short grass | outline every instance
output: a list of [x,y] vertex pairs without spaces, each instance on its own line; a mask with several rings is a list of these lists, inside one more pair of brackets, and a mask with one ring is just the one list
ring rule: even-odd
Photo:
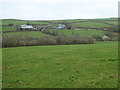
[[19,25],[26,24],[28,22],[24,20],[11,19],[5,19],[3,20],[2,21],[2,25],[6,25],[11,24]]
[[[118,25],[118,21],[108,21],[105,23],[113,24],[114,25]],[[119,23],[120,23],[120,22],[119,21]]]
[[30,24],[46,24],[46,25],[50,23],[43,21],[26,21]]
[[78,23],[73,23],[72,26],[75,27],[85,27],[98,28],[106,27],[110,27],[111,25],[106,24],[99,22],[80,22]]
[[14,31],[17,30],[13,27],[9,26],[2,26],[1,29],[2,27],[1,31]]
[[3,48],[3,88],[116,88],[118,84],[118,43],[116,42],[101,42],[96,44],[70,45],[66,45],[46,46],[39,46],[27,47],[7,48]]
[[2,20],[2,25],[6,25],[11,24],[20,25],[29,23],[30,24],[49,24],[49,23],[42,21],[44,22],[40,21],[29,21],[23,20],[11,19],[6,19]]
[[89,30],[84,29],[80,29],[78,30],[58,30],[58,33],[66,35],[79,34],[85,36],[90,36],[95,35],[104,36],[105,35],[105,31],[98,30],[88,29]]
[[45,36],[47,34],[42,33],[39,31],[29,31],[27,32],[16,32],[4,33],[3,36],[8,35],[6,36],[19,35],[24,36],[37,37]]
[[118,18],[101,18],[99,19],[75,19],[61,20],[48,20],[48,21],[47,23],[47,21],[39,21],[31,20],[33,21],[28,20],[30,21],[25,20],[15,19],[5,19],[1,20],[0,18],[0,21],[2,21],[2,25],[6,25],[11,24],[20,25],[29,23],[32,24],[51,24],[49,23],[48,22],[74,22],[85,21],[97,20],[98,22],[98,20],[102,21],[107,20],[118,20]]
[[97,21],[101,20],[99,21],[110,20],[118,20],[118,18],[100,18],[96,19],[74,19],[62,20],[48,20],[51,22],[73,22],[86,21],[97,20]]
[[67,20],[50,20],[50,22],[74,22],[85,21],[89,21],[89,19],[69,19]]

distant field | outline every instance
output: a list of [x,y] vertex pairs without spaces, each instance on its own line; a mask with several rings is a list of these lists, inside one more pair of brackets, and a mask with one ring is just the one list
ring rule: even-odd
[[98,19],[91,19],[94,20],[120,20],[117,18],[100,18]]
[[73,22],[86,21],[97,20],[98,21],[111,20],[118,20],[118,18],[102,18],[98,19],[74,19],[62,20],[49,20],[52,22]]
[[[110,25],[98,22],[91,22],[94,20],[106,22],[117,25],[117,21],[103,21],[106,20],[119,20],[116,18],[106,18],[104,19],[76,19],[62,20],[55,20],[41,21],[36,21],[32,20],[34,21],[21,20],[17,19],[19,20],[15,19],[6,19],[2,20],[2,25],[6,25],[11,24],[20,25],[29,23],[30,24],[44,24],[49,25],[47,24],[52,25],[54,24],[48,22],[69,22],[71,23],[72,22],[77,22],[77,23],[70,24],[74,27],[88,27],[97,28],[108,27],[112,25]],[[79,22],[80,21],[90,21],[88,22]]]
[[[118,25],[118,21],[108,21],[105,23],[109,23],[114,25]],[[119,23],[120,23],[120,22],[119,21]]]
[[98,30],[88,29],[89,30],[83,29],[79,29],[81,30],[58,30],[58,33],[66,35],[78,34],[82,35],[87,36],[97,35],[104,36],[105,32],[105,31]]
[[73,22],[86,21],[91,21],[88,19],[71,19],[69,20],[50,20],[50,22]]
[[43,21],[30,21],[27,23],[32,24],[50,24],[47,22],[43,22],[45,21],[41,22]]
[[[79,34],[85,36],[90,36],[95,35],[104,36],[105,32],[106,31],[96,30],[91,29],[85,30],[86,29],[82,29],[78,30],[57,30],[58,34],[70,35],[75,34]],[[25,31],[27,32],[16,32],[4,33],[3,36],[6,35],[10,35],[8,36],[15,35],[19,35],[26,36],[37,37],[47,35],[39,31],[27,31],[29,32]],[[8,30],[9,32],[9,29],[6,29],[6,32]],[[51,29],[50,31],[52,31]],[[5,31],[5,30],[4,29],[4,31]]]
[[71,26],[76,27],[88,27],[97,28],[108,27],[112,25],[105,24],[100,22],[78,22],[80,23],[75,23],[71,24]]
[[2,25],[6,25],[11,24],[20,25],[29,23],[32,24],[48,24],[50,23],[39,21],[31,21],[19,20],[9,19],[5,19],[7,20],[2,20]]
[[3,20],[2,21],[2,25],[6,25],[11,24],[19,25],[26,24],[28,22],[24,20],[20,20],[10,19],[5,19]]
[[118,43],[116,42],[101,42],[96,44],[76,45],[66,45],[46,46],[38,46],[28,47],[8,48],[3,48],[3,52],[2,50],[3,56],[3,74],[3,78],[2,76],[3,82],[3,88],[117,88],[118,82]]
[[14,28],[10,26],[2,26],[2,30],[0,31],[15,31],[15,28]]
[[28,32],[14,32],[8,33],[4,33],[3,36],[6,35],[10,36],[13,35],[19,35],[24,36],[37,37],[45,36],[47,34],[42,33],[39,31],[30,31]]

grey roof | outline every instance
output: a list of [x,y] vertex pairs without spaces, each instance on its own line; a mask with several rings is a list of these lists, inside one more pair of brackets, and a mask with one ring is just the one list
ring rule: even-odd
[[33,28],[31,25],[21,25],[21,28],[25,29],[26,28],[30,29]]

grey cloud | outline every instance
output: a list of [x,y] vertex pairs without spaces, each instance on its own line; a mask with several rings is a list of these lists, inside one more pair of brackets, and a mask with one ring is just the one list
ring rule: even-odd
[[85,18],[89,18],[112,17],[117,17],[117,0],[104,0],[100,1],[96,0],[57,0],[52,0],[50,3],[50,0],[44,0],[46,1],[40,0],[30,0],[27,2],[25,2],[29,0],[22,0],[21,0],[17,2],[17,0],[16,1],[14,0],[11,2],[7,2],[7,0],[3,1],[5,2],[2,2],[2,14],[1,18],[12,18],[29,19],[40,19],[44,20],[51,19],[70,19]]

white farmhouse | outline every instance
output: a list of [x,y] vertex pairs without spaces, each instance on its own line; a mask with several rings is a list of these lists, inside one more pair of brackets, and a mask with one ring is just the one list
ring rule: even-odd
[[26,25],[21,25],[21,29],[32,29],[34,28],[30,25],[28,25],[24,24]]
[[66,26],[63,24],[58,24],[58,29],[64,29]]

